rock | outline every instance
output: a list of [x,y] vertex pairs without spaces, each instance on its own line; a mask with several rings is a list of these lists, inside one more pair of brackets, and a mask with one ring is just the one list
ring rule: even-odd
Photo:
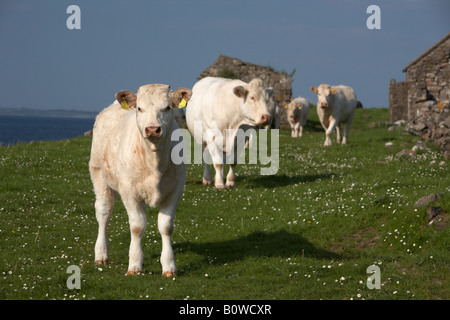
[[440,207],[436,206],[431,206],[427,211],[427,216],[428,220],[431,220],[442,212],[444,212],[444,209]]
[[407,149],[405,149],[401,151],[396,154],[397,157],[407,156],[408,157],[415,157],[417,155],[415,151]]
[[385,142],[385,147],[392,147],[395,145],[391,142],[387,142],[386,144]]
[[84,133],[84,136],[91,136],[92,138],[93,130],[92,129],[87,131]]
[[438,194],[431,194],[427,196],[425,196],[421,198],[415,202],[414,207],[418,208],[426,206],[433,202],[434,202],[442,198],[442,195]]
[[388,126],[388,131],[394,131],[398,129],[400,127],[396,126],[390,126],[389,128]]

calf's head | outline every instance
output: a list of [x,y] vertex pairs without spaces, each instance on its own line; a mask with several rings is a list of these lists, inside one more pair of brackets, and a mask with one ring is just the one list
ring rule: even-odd
[[269,123],[271,119],[267,104],[272,94],[273,90],[264,88],[262,80],[258,79],[253,79],[252,81],[244,86],[237,86],[233,88],[233,91],[236,96],[242,99],[240,106],[240,112],[243,117],[250,121],[252,125],[265,125]]
[[155,84],[150,84],[139,87],[137,94],[127,91],[121,91],[115,94],[117,100],[121,105],[125,101],[130,109],[135,109],[137,127],[143,138],[147,139],[154,144],[170,135],[172,131],[172,126],[174,118],[173,113],[173,107],[177,108],[183,97],[187,103],[191,96],[191,90],[185,88],[181,88],[172,93],[169,85]]
[[314,86],[310,86],[310,90],[315,93],[318,94],[318,100],[317,107],[321,107],[323,108],[328,107],[333,100],[333,96],[338,90],[338,89],[329,85],[325,84],[321,84],[318,88]]

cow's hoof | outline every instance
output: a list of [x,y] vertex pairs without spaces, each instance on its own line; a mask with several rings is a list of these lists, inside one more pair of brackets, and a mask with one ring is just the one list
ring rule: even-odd
[[96,260],[95,263],[95,265],[106,265],[104,266],[108,265],[108,260]]
[[140,273],[140,271],[133,271],[131,270],[127,272],[127,275],[139,275]]
[[212,184],[212,181],[211,180],[203,179],[202,182],[203,187],[204,186],[208,186]]
[[235,183],[233,182],[229,183],[226,183],[226,188],[233,188],[235,185]]
[[225,187],[222,183],[221,185],[215,185],[215,188],[218,189],[225,189]]
[[170,271],[162,273],[162,276],[168,278],[172,277],[176,277],[176,272],[171,272]]

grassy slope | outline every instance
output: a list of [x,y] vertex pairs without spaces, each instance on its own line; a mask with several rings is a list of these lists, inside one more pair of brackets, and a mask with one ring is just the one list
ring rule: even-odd
[[[93,205],[94,197],[87,167],[91,139],[84,137],[70,140],[0,147],[0,299],[352,299],[449,299],[449,229],[441,232],[426,227],[426,208],[414,209],[413,204],[419,198],[434,192],[445,195],[437,204],[450,211],[450,183],[449,164],[439,165],[442,158],[437,150],[421,153],[415,158],[396,158],[396,153],[415,144],[417,138],[400,131],[389,131],[383,126],[368,126],[372,122],[385,122],[389,118],[387,109],[361,109],[357,111],[349,137],[349,145],[323,148],[324,136],[313,108],[304,138],[292,140],[288,131],[280,131],[280,168],[276,176],[261,176],[257,165],[242,165],[237,168],[237,187],[230,190],[219,190],[201,185],[202,165],[189,165],[185,192],[177,213],[173,240],[179,274],[176,279],[162,279],[159,261],[161,242],[156,223],[156,211],[148,209],[149,223],[144,237],[145,273],[136,277],[125,276],[128,261],[129,231],[127,219],[122,203],[117,201],[109,228],[110,266],[97,267],[92,262],[97,229]],[[366,286],[366,268],[374,263],[381,268],[381,290],[369,290]],[[80,290],[69,290],[66,286],[68,265],[81,266],[82,282]],[[383,145],[388,141],[395,143],[391,149]]]

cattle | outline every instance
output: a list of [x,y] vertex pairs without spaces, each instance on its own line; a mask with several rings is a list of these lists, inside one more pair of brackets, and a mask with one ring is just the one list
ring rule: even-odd
[[300,97],[296,97],[298,98],[293,99],[290,103],[285,106],[287,110],[287,119],[290,125],[291,129],[291,137],[295,138],[302,137],[303,129],[306,124],[308,116],[310,109],[310,104],[307,99]]
[[188,101],[191,94],[191,90],[181,88],[172,93],[169,85],[151,84],[139,87],[137,94],[127,91],[121,91],[116,94],[117,101],[102,111],[95,120],[89,165],[90,172],[95,194],[95,210],[98,223],[98,234],[95,246],[95,264],[104,265],[108,264],[108,246],[106,233],[107,225],[110,219],[116,194],[119,193],[128,215],[131,237],[129,252],[129,264],[127,274],[137,274],[142,271],[143,259],[141,239],[146,228],[147,221],[145,205],[155,208],[159,205],[158,228],[162,238],[162,251],[161,255],[162,275],[166,277],[176,276],[176,268],[171,240],[174,218],[178,203],[183,193],[186,176],[186,164],[175,165],[171,160],[171,151],[176,142],[171,141],[171,132],[178,127],[174,121],[173,110],[183,98]]
[[318,87],[312,86],[310,88],[312,92],[318,94],[317,111],[318,116],[321,123],[326,132],[326,138],[323,146],[331,146],[332,143],[330,137],[336,127],[337,135],[337,142],[341,144],[339,123],[344,123],[342,143],[344,146],[347,142],[347,138],[350,126],[354,116],[354,111],[357,105],[357,97],[352,87],[341,85],[332,87],[327,84],[322,84]]
[[[235,177],[234,172],[238,157],[244,146],[239,150],[236,142],[238,130],[245,130],[259,126],[266,126],[271,120],[267,104],[270,98],[270,91],[264,88],[262,80],[254,79],[248,83],[243,81],[214,77],[207,77],[198,81],[192,89],[192,96],[187,106],[186,115],[186,121],[188,129],[195,139],[203,148],[208,150],[215,169],[215,175],[214,184],[216,188],[221,189],[235,186]],[[204,172],[202,181],[203,185],[211,185],[212,181],[208,161],[204,161]],[[230,163],[230,168],[224,184],[224,163]]]

